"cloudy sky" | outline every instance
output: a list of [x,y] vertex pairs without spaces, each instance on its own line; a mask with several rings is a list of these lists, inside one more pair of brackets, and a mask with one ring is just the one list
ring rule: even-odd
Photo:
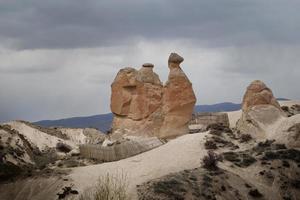
[[294,0],[184,0],[84,0],[0,0],[0,122],[15,119],[22,119],[31,121],[90,115],[109,112],[110,85],[119,69],[129,66],[138,68],[147,61],[155,64],[155,71],[160,74],[161,80],[166,81],[168,75],[167,60],[170,52],[177,52],[185,58],[182,67],[191,80],[198,99],[197,104],[210,104],[227,101],[240,102],[246,87],[252,80],[261,79],[271,88],[276,96],[300,100],[299,82],[300,77],[300,0]]

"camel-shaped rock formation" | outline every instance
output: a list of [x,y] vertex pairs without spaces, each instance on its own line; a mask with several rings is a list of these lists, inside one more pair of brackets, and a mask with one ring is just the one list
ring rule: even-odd
[[145,63],[139,71],[133,68],[125,68],[120,70],[111,86],[112,90],[111,99],[111,109],[114,114],[114,118],[112,128],[113,133],[117,133],[133,135],[148,136],[155,136],[161,138],[171,138],[188,133],[188,123],[191,118],[196,99],[191,83],[179,65],[184,59],[176,53],[172,53],[169,58],[168,62],[170,71],[169,77],[167,83],[163,86],[157,74],[153,71],[154,65],[150,63]]

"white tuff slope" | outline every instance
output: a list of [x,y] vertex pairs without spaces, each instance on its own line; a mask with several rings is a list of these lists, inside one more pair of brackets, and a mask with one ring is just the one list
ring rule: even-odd
[[[15,129],[16,130],[25,137],[25,139],[29,142],[34,146],[35,146],[41,151],[43,151],[47,149],[48,148],[55,148],[57,143],[61,142],[63,140],[59,138],[48,134],[37,129],[35,129],[22,122],[18,121],[13,121],[6,124],[10,125],[13,129]],[[75,147],[75,145],[74,143],[70,141],[66,141],[67,144],[73,147]]]
[[129,188],[129,192],[133,199],[137,198],[136,193],[136,185],[168,174],[173,172],[177,172],[182,170],[195,168],[200,166],[200,161],[203,156],[206,155],[206,151],[204,147],[204,138],[208,133],[196,133],[198,134],[186,135],[179,137],[169,142],[164,145],[150,151],[125,159],[118,161],[83,167],[74,168],[69,176],[74,181],[75,187],[81,191],[94,184],[95,184],[99,176],[105,175],[106,173],[115,174],[123,173],[128,176]]
[[73,148],[77,149],[79,144],[96,143],[101,140],[104,140],[105,135],[95,129],[91,129],[87,128],[88,129],[65,128],[56,128],[57,131],[61,132],[61,135],[52,135],[47,133],[47,131],[43,131],[30,124],[26,122],[20,121],[13,121],[5,124],[12,126],[10,128],[14,129],[24,136],[27,141],[31,143],[31,145],[37,147],[41,152],[49,148],[55,148],[57,143],[62,142],[69,145]]

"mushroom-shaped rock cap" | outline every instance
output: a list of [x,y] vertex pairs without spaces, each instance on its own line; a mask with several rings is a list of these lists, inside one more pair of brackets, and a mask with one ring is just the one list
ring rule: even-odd
[[141,66],[145,67],[149,67],[153,68],[155,66],[151,63],[145,63]]
[[175,63],[179,64],[184,61],[184,60],[185,59],[176,53],[171,53],[168,60],[169,63]]

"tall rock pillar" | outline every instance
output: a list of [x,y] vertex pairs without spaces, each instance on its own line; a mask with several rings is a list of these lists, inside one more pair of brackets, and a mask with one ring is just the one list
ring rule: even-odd
[[164,118],[162,126],[159,133],[159,138],[171,138],[188,133],[188,122],[190,121],[194,108],[196,101],[196,97],[192,88],[192,84],[189,80],[186,75],[183,71],[180,66],[184,59],[176,53],[171,53],[168,60],[168,66],[170,70],[168,80],[164,86],[163,93],[162,111]]

